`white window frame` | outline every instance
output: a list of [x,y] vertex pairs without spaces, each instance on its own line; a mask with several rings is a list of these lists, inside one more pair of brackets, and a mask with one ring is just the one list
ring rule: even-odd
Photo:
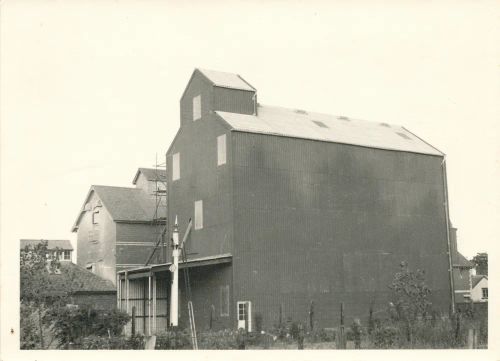
[[225,164],[226,164],[227,156],[227,151],[226,134],[224,134],[217,137],[217,165],[219,166]]
[[193,97],[193,121],[195,121],[199,119],[201,119],[201,95],[196,95],[198,96]]
[[180,179],[180,154],[179,152],[172,155],[172,181],[174,181]]
[[[62,253],[62,259],[65,260],[71,260],[71,251],[69,250],[63,250]],[[67,258],[66,256],[67,254]]]
[[194,230],[198,230],[203,228],[203,200],[199,200],[194,202]]
[[[481,289],[481,293],[482,299],[488,299],[488,287],[482,287]],[[486,296],[485,298],[485,294],[486,292]]]

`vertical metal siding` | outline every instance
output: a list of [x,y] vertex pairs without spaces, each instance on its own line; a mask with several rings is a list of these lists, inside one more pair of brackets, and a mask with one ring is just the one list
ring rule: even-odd
[[212,110],[217,110],[235,113],[248,114],[254,114],[254,92],[233,89],[214,87],[213,91],[214,97],[214,109]]
[[446,310],[449,303],[449,282],[447,278],[445,219],[442,205],[444,198],[440,166],[441,158],[429,156],[281,137],[237,133],[233,135],[234,213],[234,285],[235,301],[248,299],[254,302],[254,313],[261,313],[265,324],[272,325],[281,302],[285,315],[299,321],[306,318],[310,301],[314,300],[319,324],[330,326],[337,324],[339,303],[346,302],[346,315],[361,317],[367,316],[370,303],[375,302],[377,307],[384,307],[388,295],[386,290],[402,260],[408,260],[412,268],[426,268],[428,283],[433,290],[433,300],[438,308]]

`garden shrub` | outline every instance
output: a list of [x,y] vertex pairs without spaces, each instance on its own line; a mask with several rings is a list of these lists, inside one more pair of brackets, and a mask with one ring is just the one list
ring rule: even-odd
[[61,307],[52,310],[50,316],[52,320],[52,329],[58,342],[59,346],[67,346],[70,344],[79,344],[81,338],[92,336],[103,336],[107,337],[120,335],[125,324],[129,321],[130,317],[124,312],[117,310],[105,311],[107,310],[98,310],[90,308],[73,308]]
[[396,344],[397,340],[398,330],[396,327],[389,325],[384,325],[379,328],[375,329],[372,334],[374,346],[377,348],[393,348]]
[[227,330],[218,331],[206,332],[200,333],[198,337],[198,349],[216,350],[233,349],[238,349],[240,345],[242,340],[237,331]]
[[166,350],[180,350],[184,349],[185,350],[192,349],[192,345],[191,336],[189,331],[175,328],[157,334],[156,341],[155,349]]
[[144,338],[142,335],[135,335],[128,338],[123,336],[104,337],[100,336],[92,335],[93,336],[84,337],[81,341],[81,345],[77,345],[72,347],[87,350],[95,350],[100,349],[117,350],[144,349],[145,345]]
[[307,341],[312,343],[321,342],[334,342],[336,338],[336,331],[333,329],[327,329],[323,328],[321,329],[315,329],[311,331],[306,335],[306,339]]

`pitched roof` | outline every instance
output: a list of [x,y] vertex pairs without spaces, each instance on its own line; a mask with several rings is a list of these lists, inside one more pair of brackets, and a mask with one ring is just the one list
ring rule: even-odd
[[93,273],[71,262],[60,262],[60,274],[53,273],[49,275],[51,282],[51,292],[56,293],[68,292],[68,285],[70,285],[71,292],[115,292],[116,288],[111,281],[104,279]]
[[[93,185],[90,189],[88,194],[82,207],[79,215],[72,228],[73,233],[78,229],[78,225],[85,211],[85,205],[93,192],[95,192],[102,203],[109,213],[112,219],[116,222],[152,222],[155,216],[156,204],[154,199],[141,189],[136,188]],[[157,218],[166,217],[165,209],[160,208]]]
[[93,188],[110,214],[114,221],[152,221],[156,207],[154,200],[146,194],[143,190],[134,188],[107,186],[94,185]]
[[444,154],[401,126],[367,121],[340,116],[336,116],[271,106],[263,106],[259,105],[257,115],[252,115],[215,111],[233,130],[245,132],[308,139],[329,142],[357,145],[366,147],[411,152],[441,156]]
[[70,241],[68,240],[53,240],[33,239],[21,239],[20,241],[20,245],[21,249],[25,248],[27,246],[33,246],[42,242],[42,241],[46,241],[47,243],[47,249],[50,250],[54,250],[57,248],[59,248],[63,250],[73,250],[73,248]]
[[472,288],[473,288],[484,278],[488,279],[486,275],[475,275],[471,277],[472,284]]
[[454,252],[453,262],[453,266],[456,267],[469,268],[473,268],[474,266],[474,264],[465,258],[461,253],[457,251],[458,252]]
[[136,173],[132,182],[135,185],[137,181],[139,176],[141,173],[145,176],[148,181],[157,181],[166,182],[167,178],[166,170],[165,169],[145,168],[138,168],[137,172]]
[[253,91],[257,91],[252,86],[241,77],[237,74],[217,71],[197,68],[197,70],[202,74],[216,86],[234,89]]

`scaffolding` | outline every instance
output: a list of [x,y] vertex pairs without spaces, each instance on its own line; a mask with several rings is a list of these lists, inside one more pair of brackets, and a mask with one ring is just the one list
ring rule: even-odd
[[[153,260],[153,263],[158,264],[167,262],[168,244],[166,241],[166,237],[168,228],[167,215],[167,191],[166,162],[158,163],[158,158],[156,154],[156,161],[154,166],[155,172],[154,188],[151,192],[155,199],[155,209],[152,221],[152,224],[155,228],[154,232],[156,241],[154,247],[145,263],[145,266],[149,265]],[[163,174],[159,172],[160,169],[166,172]]]

